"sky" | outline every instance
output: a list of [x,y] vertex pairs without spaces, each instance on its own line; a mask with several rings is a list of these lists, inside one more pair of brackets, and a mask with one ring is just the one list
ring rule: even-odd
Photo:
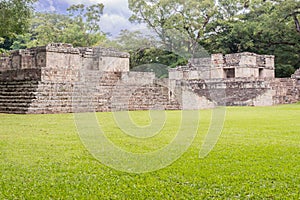
[[45,11],[52,12],[65,13],[67,8],[71,5],[83,3],[81,4],[89,5],[97,3],[104,3],[104,13],[100,21],[100,25],[103,32],[110,33],[113,37],[117,36],[121,29],[127,29],[133,31],[138,30],[142,31],[142,32],[146,30],[146,26],[143,24],[133,24],[128,21],[129,17],[131,16],[131,12],[128,7],[128,0],[39,0],[35,5],[36,11]]

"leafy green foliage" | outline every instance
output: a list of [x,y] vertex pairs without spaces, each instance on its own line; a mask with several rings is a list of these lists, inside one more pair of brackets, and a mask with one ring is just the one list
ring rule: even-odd
[[133,66],[136,66],[144,64],[153,63],[157,63],[172,67],[174,67],[176,66],[178,62],[182,61],[179,57],[172,53],[167,51],[154,48],[148,48],[144,49],[140,49],[136,52],[133,55]]
[[277,65],[276,68],[275,73],[276,77],[282,78],[291,76],[291,73],[292,75],[295,71],[295,68],[293,66],[289,65]]
[[[201,120],[198,135],[190,149],[179,159],[170,166],[159,171],[145,174],[129,174],[116,171],[103,165],[93,158],[85,149],[78,137],[72,114],[53,115],[9,115],[1,114],[0,133],[0,199],[277,199],[298,199],[300,190],[299,181],[300,166],[299,143],[300,139],[299,130],[300,104],[271,107],[233,107],[227,108],[227,115],[222,135],[216,147],[206,159],[199,159],[198,153],[210,123],[211,112],[209,110],[201,111]],[[99,123],[110,140],[122,149],[138,153],[151,152],[163,147],[173,139],[177,129],[180,125],[180,111],[167,111],[168,120],[161,134],[147,140],[133,139],[122,132],[115,123],[113,113],[97,113]],[[151,123],[148,112],[130,112],[132,118],[137,124],[144,125]]]
[[35,0],[1,0],[0,3],[0,52],[7,50],[11,44],[11,40],[17,36],[18,34],[22,34],[27,32],[29,27],[29,22],[33,10],[31,6],[33,2],[37,1]]
[[167,78],[168,76],[168,69],[187,64],[187,60],[179,55],[176,55],[175,53],[160,49],[154,48],[146,48],[144,49],[139,49],[136,51],[131,52],[131,57],[130,59],[131,63],[131,67],[133,71],[155,72],[157,78]]
[[[299,13],[300,5],[298,0],[278,1],[275,0],[271,1],[256,0],[258,1],[254,1],[248,2],[246,7],[236,8],[238,9],[232,12],[232,8],[228,8],[226,3],[222,1],[220,5],[224,12],[220,14],[217,21],[209,25],[209,29],[211,33],[201,44],[211,52],[216,53],[220,52],[225,53],[232,53],[248,51],[263,54],[270,54],[275,55],[276,59],[277,77],[289,77],[296,69],[300,67],[300,56],[299,52],[300,48],[300,33],[295,27],[297,16]],[[292,66],[294,69],[290,70]]]
[[206,27],[213,19],[217,9],[215,5],[215,1],[211,0],[198,1],[194,0],[183,1],[181,0],[161,0],[155,1],[149,0],[145,1],[135,0],[129,0],[129,8],[133,11],[133,15],[131,16],[130,20],[134,22],[144,22],[156,33],[166,47],[171,51],[182,51],[182,49],[190,53],[193,53],[198,44],[202,39],[206,30]]
[[152,47],[160,45],[157,39],[152,35],[148,34],[143,34],[142,32],[138,31],[131,31],[124,29],[126,30],[121,30],[121,31],[117,37],[112,41],[115,42],[115,46],[120,49],[124,51],[135,51],[139,49]]
[[1,12],[0,22],[1,26],[0,27],[0,38],[11,38],[15,36],[17,34],[23,33],[27,30],[29,23],[29,18],[31,17],[31,13],[32,9],[31,4],[37,0],[1,0],[0,3],[0,14]]
[[72,18],[74,22],[81,26],[82,29],[83,27],[85,31],[89,33],[97,33],[100,31],[100,27],[99,22],[103,13],[104,5],[101,3],[97,3],[99,4],[94,4],[90,6],[87,7],[86,8],[84,4],[73,5],[69,8],[67,9],[69,12],[70,17]]
[[133,13],[130,21],[137,22],[144,22],[155,32],[162,41],[163,44],[173,51],[177,51],[176,47],[182,47],[187,51],[191,53],[196,52],[195,49],[199,44],[211,53],[230,53],[243,52],[247,51],[262,54],[271,54],[276,56],[277,69],[285,66],[293,66],[294,70],[286,69],[284,74],[279,74],[282,70],[277,70],[277,75],[280,77],[292,75],[286,72],[291,72],[300,67],[300,25],[299,20],[300,8],[299,0],[288,0],[284,1],[280,0],[254,0],[250,1],[246,0],[219,0],[217,5],[215,1],[205,0],[200,1],[190,0],[186,1],[176,0],[165,0],[151,1],[129,0],[129,6]]
[[187,64],[187,60],[181,56],[169,51],[162,46],[159,42],[154,36],[142,34],[140,31],[136,31],[122,30],[116,39],[113,40],[113,46],[121,50],[126,51],[130,53],[130,68],[132,71],[155,72],[157,78],[164,78],[168,77],[168,68],[172,68],[181,65]]
[[74,5],[67,9],[70,14],[66,15],[54,13],[35,13],[31,21],[31,25],[30,32],[19,36],[15,39],[13,44],[10,48],[14,49],[22,47],[24,48],[29,47],[45,45],[49,43],[57,42],[58,43],[69,43],[75,46],[95,46],[104,41],[106,36],[101,32],[99,24],[100,19],[103,12],[103,4],[97,4],[87,7],[82,4]]

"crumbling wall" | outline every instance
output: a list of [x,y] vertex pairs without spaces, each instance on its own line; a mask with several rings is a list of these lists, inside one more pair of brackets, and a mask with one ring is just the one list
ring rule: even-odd
[[20,50],[16,50],[12,51],[8,54],[2,54],[0,57],[1,57],[0,62],[1,60],[0,67],[0,72],[3,71],[12,70],[33,69],[40,69],[44,67],[46,67],[46,51],[45,47],[39,47],[37,48],[26,49]]
[[[51,113],[72,112],[72,101],[74,97],[74,87],[80,83],[82,77],[82,72],[90,69],[92,76],[88,78],[90,82],[96,81],[104,85],[113,79],[113,75],[115,71],[121,72],[129,71],[129,54],[115,51],[111,49],[95,48],[73,48],[73,46],[68,44],[50,44],[50,45],[23,50],[12,51],[10,54],[1,56],[0,71],[0,102],[1,112],[14,113]],[[104,71],[110,72],[108,80],[103,80],[104,75]],[[107,62],[107,60],[117,60],[117,62]],[[91,98],[88,95],[86,99]]]
[[291,77],[291,78],[296,80],[298,85],[300,85],[300,69],[296,70],[296,71]]
[[[129,72],[129,54],[110,49],[98,48],[76,48],[68,44],[51,44],[44,47],[33,48],[24,50],[12,51],[10,55],[0,56],[0,112],[9,113],[62,113],[95,111],[100,112],[128,110],[134,110],[163,109],[168,110],[191,109],[211,108],[217,105],[238,106],[264,106],[289,103],[294,103],[300,100],[300,73],[299,69],[290,79],[274,79],[274,56],[261,56],[250,53],[231,54],[229,55],[215,54],[208,58],[191,59],[189,65],[170,70],[169,79],[156,79],[154,73],[142,72]],[[235,73],[233,78],[223,78],[229,75],[234,75],[229,73]]]
[[8,56],[4,54],[0,55],[0,72],[8,70],[10,60],[9,56]]
[[[90,85],[88,88],[96,88],[96,91],[91,91],[94,93],[95,101],[96,111],[115,111],[138,110],[158,109],[159,108],[165,110],[169,109],[173,110],[180,109],[180,102],[176,101],[171,101],[169,98],[169,91],[166,84],[159,81],[155,79],[155,74],[146,72],[118,72],[110,73],[106,72],[98,75],[98,77],[101,77],[98,82],[93,82],[91,87],[91,83],[89,80],[86,84]],[[87,76],[94,76],[94,74],[90,74]]]
[[295,80],[296,84],[296,88],[298,92],[298,101],[300,101],[300,69],[296,70],[296,71],[292,76],[291,78]]
[[246,80],[241,79],[229,80],[224,80],[218,79],[206,81],[200,80],[194,79],[196,80],[190,80],[183,82],[178,81],[177,84],[179,88],[179,84],[185,84],[189,89],[195,93],[200,97],[204,97],[215,105],[238,106],[256,106],[257,104],[264,105],[272,105],[272,96],[269,97],[268,101],[265,102],[257,101],[256,98],[266,93],[269,89],[269,85],[262,81],[254,81],[250,79]]
[[[136,72],[134,74],[130,73],[114,72],[87,71],[78,73],[78,81],[71,81],[67,79],[63,82],[39,81],[16,81],[0,82],[0,111],[4,113],[32,113],[36,114],[57,113],[82,112],[93,111],[102,112],[126,110],[136,110],[161,109],[176,110],[180,109],[180,102],[175,100],[169,101],[169,89],[164,85],[158,84],[154,78],[154,74],[148,74]],[[142,80],[144,83],[140,84]]]
[[264,55],[260,55],[245,52],[247,53],[227,54],[229,55],[218,54],[214,54],[209,58],[199,58],[190,60],[189,66],[180,67],[170,70],[170,75],[169,86],[172,93],[179,89],[176,89],[183,86],[188,86],[189,90],[195,92],[201,99],[196,103],[204,105],[206,101],[207,107],[211,107],[211,102],[215,105],[242,106],[267,106],[280,104],[293,103],[299,101],[300,69],[293,76],[294,79],[274,79],[274,56]]
[[[161,86],[154,83],[154,74],[148,73],[129,73],[129,55],[126,53],[118,52],[110,49],[94,48],[74,48],[70,45],[66,44],[51,44],[44,47],[40,47],[24,50],[13,51],[9,56],[2,57],[1,62],[0,82],[1,86],[1,92],[0,100],[1,112],[14,113],[55,113],[74,112],[74,108],[84,112],[90,109],[97,111],[125,110],[129,109],[138,110],[155,106],[154,102],[169,108],[179,108],[176,103],[168,101],[168,92]],[[145,98],[150,100],[147,102],[141,100]]]
[[297,81],[296,79],[284,78],[278,78],[271,81],[271,87],[272,89],[275,93],[273,97],[273,103],[274,105],[285,104],[298,103],[296,102],[300,101],[299,95],[300,95],[299,85],[297,85]]
[[[198,69],[198,71],[204,71],[201,77],[203,79],[219,79],[228,78],[226,75],[226,70],[234,69],[234,75],[229,78],[258,78],[262,79],[269,78],[274,78],[274,71],[275,67],[274,62],[274,56],[268,55],[258,55],[254,53],[244,52],[246,53],[239,53],[223,55],[224,54],[212,54],[210,58],[197,58],[199,59],[194,58],[190,60],[190,64]],[[207,71],[211,72],[205,74]]]

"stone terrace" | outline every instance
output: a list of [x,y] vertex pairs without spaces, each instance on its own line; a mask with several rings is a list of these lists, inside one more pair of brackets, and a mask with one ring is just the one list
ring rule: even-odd
[[169,79],[156,79],[154,73],[129,71],[129,54],[111,49],[99,48],[76,48],[68,44],[50,44],[43,47],[39,47],[23,50],[12,51],[9,55],[0,55],[0,113],[60,113],[98,111],[142,110],[155,109],[175,110],[184,109],[212,108],[218,105],[263,106],[290,103],[294,103],[300,100],[300,71],[298,70],[291,78],[281,79],[274,78],[274,56],[260,55],[249,53],[231,54],[227,55],[215,54],[208,58],[191,59],[189,65],[169,70]]

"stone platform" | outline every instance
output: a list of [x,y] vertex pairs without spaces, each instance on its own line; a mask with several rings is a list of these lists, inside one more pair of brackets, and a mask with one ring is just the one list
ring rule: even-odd
[[298,70],[291,78],[281,79],[274,78],[274,56],[258,55],[251,53],[231,54],[227,55],[215,54],[208,58],[191,59],[189,65],[169,70],[169,79],[156,79],[154,73],[148,72],[129,72],[129,54],[111,49],[97,48],[75,48],[68,44],[50,44],[43,47],[39,47],[23,50],[12,51],[9,55],[1,55],[0,60],[0,113],[28,114],[85,112],[91,111],[102,112],[128,110],[142,110],[157,109],[170,110],[211,108],[218,105],[237,106],[266,106],[290,103],[294,103],[300,100],[300,71]]

